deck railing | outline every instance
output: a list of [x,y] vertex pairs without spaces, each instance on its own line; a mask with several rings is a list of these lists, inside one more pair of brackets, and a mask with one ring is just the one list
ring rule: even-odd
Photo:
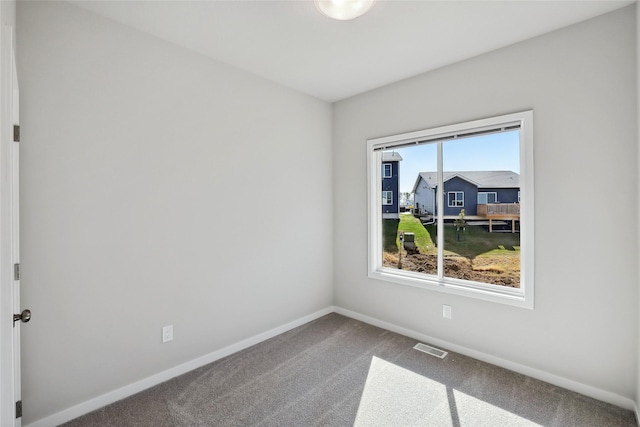
[[477,215],[486,217],[493,216],[513,216],[520,217],[520,203],[498,203],[496,204],[477,204]]

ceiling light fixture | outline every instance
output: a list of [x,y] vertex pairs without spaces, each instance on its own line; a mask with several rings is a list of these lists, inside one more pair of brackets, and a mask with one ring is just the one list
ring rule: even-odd
[[349,20],[357,18],[367,12],[374,4],[375,0],[313,0],[318,10],[323,14],[331,18],[338,20]]

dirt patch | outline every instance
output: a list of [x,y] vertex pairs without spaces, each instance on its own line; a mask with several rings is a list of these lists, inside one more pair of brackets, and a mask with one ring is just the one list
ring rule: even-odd
[[[446,256],[444,260],[444,273],[446,277],[456,278],[511,287],[519,287],[520,279],[519,271],[508,271],[494,259],[483,257],[476,257],[473,263],[467,258],[456,256]],[[384,266],[391,268],[400,268],[405,270],[419,272],[429,274],[437,274],[437,255],[413,254],[402,255],[401,266],[398,265],[398,254],[384,253]]]

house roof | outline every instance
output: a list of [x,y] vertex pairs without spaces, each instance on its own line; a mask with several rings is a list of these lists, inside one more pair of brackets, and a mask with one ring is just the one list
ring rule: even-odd
[[[443,172],[443,181],[445,182],[455,177],[463,179],[475,185],[479,188],[519,188],[519,174],[511,171],[451,171],[449,172]],[[437,186],[437,172],[420,172],[414,185],[412,192],[415,192],[421,179],[425,181],[432,189]]]
[[383,152],[382,155],[382,161],[384,162],[397,161],[401,161],[403,160],[399,153],[393,151],[391,152]]

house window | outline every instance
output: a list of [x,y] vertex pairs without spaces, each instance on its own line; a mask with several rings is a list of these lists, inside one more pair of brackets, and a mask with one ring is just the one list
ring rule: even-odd
[[393,203],[393,192],[391,191],[382,191],[382,205],[392,205]]
[[[477,203],[478,204],[492,204],[497,202],[497,192],[478,192]],[[518,201],[519,203],[519,198]]]
[[385,178],[391,178],[392,176],[392,164],[388,163],[384,163],[386,164],[383,164],[383,173],[382,177]]
[[[533,249],[533,113],[529,111],[387,137],[367,140],[369,208],[369,277],[385,281],[533,309]],[[400,220],[386,219],[381,205],[392,204],[392,191],[382,191],[382,182],[385,171],[382,161],[383,154],[391,152],[401,155],[406,164],[398,174],[398,191],[413,193],[415,204],[430,213],[422,218],[408,213],[399,215]],[[482,188],[500,188],[502,201],[498,203],[496,191],[477,191]],[[404,233],[412,233],[412,242],[398,238]],[[478,195],[464,202],[464,192]],[[372,195],[382,193],[382,202]]]
[[464,192],[456,191],[452,191],[454,192],[448,192],[448,206],[451,207],[464,207]]

